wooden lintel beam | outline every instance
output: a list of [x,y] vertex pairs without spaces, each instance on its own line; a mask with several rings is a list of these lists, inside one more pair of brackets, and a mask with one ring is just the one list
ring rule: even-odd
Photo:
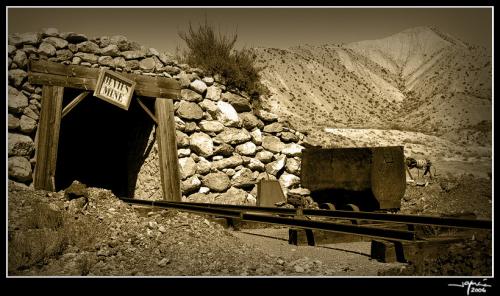
[[90,92],[86,91],[87,92],[83,92],[80,94],[74,99],[66,106],[64,108],[62,111],[62,113],[61,117],[64,118],[65,114],[66,115],[87,96]]
[[158,119],[156,117],[143,102],[142,102],[140,98],[137,98],[137,100],[142,109],[145,111],[156,124],[157,126],[158,124]]
[[[100,71],[98,68],[92,68],[76,65],[65,65],[53,62],[41,60],[30,60],[28,78],[30,83],[35,84],[68,87],[92,91],[95,89]],[[178,81],[171,78],[156,76],[150,76],[120,72],[116,73],[136,82],[135,94],[140,96],[154,98],[178,99],[180,96],[180,85]]]

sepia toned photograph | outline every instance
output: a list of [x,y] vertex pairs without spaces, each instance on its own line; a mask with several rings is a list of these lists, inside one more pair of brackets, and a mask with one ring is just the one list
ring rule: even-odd
[[450,292],[479,294],[489,292],[493,275],[493,144],[492,57],[493,7],[173,7],[26,7],[6,6],[7,92],[6,269],[7,277],[153,277],[306,278],[469,277],[469,282],[449,281]]

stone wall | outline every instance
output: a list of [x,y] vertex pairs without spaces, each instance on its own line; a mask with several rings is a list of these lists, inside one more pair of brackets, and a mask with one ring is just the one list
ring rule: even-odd
[[[262,178],[278,179],[286,190],[299,186],[301,145],[304,138],[302,134],[290,128],[275,115],[263,110],[255,110],[248,95],[237,90],[228,90],[219,79],[204,75],[202,70],[177,63],[170,55],[151,48],[147,48],[122,36],[89,38],[83,34],[61,33],[56,29],[48,28],[37,32],[8,35],[8,46],[8,157],[9,179],[32,187],[35,146],[34,141],[41,105],[41,86],[31,85],[27,80],[27,65],[29,59],[45,59],[59,63],[110,69],[114,71],[174,78],[182,85],[181,96],[174,102],[178,150],[183,201],[254,204],[257,193],[256,183]],[[152,199],[161,199],[160,174],[158,164],[158,153],[154,128],[148,140],[152,146],[138,174],[134,194],[137,198]]]

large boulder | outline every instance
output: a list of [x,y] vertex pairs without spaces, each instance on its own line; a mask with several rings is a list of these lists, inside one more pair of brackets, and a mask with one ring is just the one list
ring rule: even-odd
[[212,118],[216,118],[217,114],[218,107],[217,106],[213,101],[206,99],[205,99],[199,103],[200,107],[209,114]]
[[190,149],[195,153],[201,156],[206,157],[211,156],[213,153],[214,148],[212,138],[208,135],[204,133],[198,132],[200,133],[195,133],[190,136]]
[[277,137],[270,135],[264,135],[262,139],[262,145],[265,149],[275,153],[279,153],[285,148],[285,144],[281,142],[281,140]]
[[240,155],[237,155],[226,158],[212,162],[212,168],[214,169],[221,170],[225,168],[234,168],[238,166],[243,164],[243,159]]
[[224,143],[221,144],[215,148],[214,155],[230,156],[233,154],[234,150],[234,149],[231,145]]
[[19,68],[23,68],[28,65],[28,60],[25,52],[21,50],[17,50],[15,56],[13,57],[13,61]]
[[37,121],[27,116],[23,115],[22,115],[19,122],[20,126],[20,131],[26,134],[31,134],[35,129],[37,125]]
[[28,136],[19,134],[9,133],[8,136],[8,156],[25,156],[30,157],[34,151],[35,147],[33,140]]
[[27,97],[21,92],[15,91],[10,91],[10,87],[9,89],[8,100],[8,111],[9,113],[18,114],[22,113],[27,106],[29,105],[29,101]]
[[243,113],[239,114],[243,127],[250,131],[251,130],[252,130],[256,127],[260,129],[264,127],[264,123],[253,114],[254,113],[248,112]]
[[206,91],[205,98],[214,101],[218,101],[221,99],[221,95],[222,91],[219,87],[213,86],[209,86]]
[[286,156],[284,155],[282,155],[278,157],[277,160],[267,164],[266,167],[266,172],[272,175],[277,176],[278,173],[284,168],[286,161]]
[[278,116],[275,114],[268,112],[264,110],[258,110],[256,113],[257,117],[264,121],[265,122],[273,122],[278,121]]
[[207,85],[202,81],[198,79],[196,79],[190,83],[189,87],[197,93],[201,95],[203,95],[207,89]]
[[46,42],[43,42],[39,45],[38,52],[41,56],[42,55],[49,57],[53,56],[55,55],[57,50],[55,46],[50,43]]
[[281,176],[280,175],[279,181],[285,188],[289,188],[300,184],[300,178],[295,175],[284,172]]
[[201,121],[199,124],[201,131],[205,132],[218,133],[224,130],[224,126],[221,122],[217,121]]
[[27,72],[21,69],[13,69],[8,71],[8,80],[16,87],[17,87],[21,86],[24,80],[28,76]]
[[299,136],[292,132],[286,131],[282,132],[281,131],[280,138],[281,138],[283,142],[287,143],[292,142],[297,142],[300,140]]
[[286,144],[284,148],[282,149],[282,153],[288,156],[297,156],[301,155],[302,151],[304,148],[304,147],[298,144],[294,143],[288,143],[290,144]]
[[251,111],[251,106],[249,100],[237,94],[236,94],[229,92],[224,92],[221,97],[223,101],[225,101],[231,104],[237,112],[244,112]]
[[111,67],[115,67],[114,59],[110,56],[102,56],[98,58],[98,61],[99,65]]
[[255,155],[256,151],[256,147],[257,148],[255,144],[251,142],[247,142],[236,146],[236,152],[237,152],[242,155],[248,156],[252,156]]
[[84,41],[84,42],[77,44],[77,49],[80,53],[81,52],[96,54],[100,53],[100,47],[95,43],[91,41]]
[[262,134],[261,130],[257,128],[258,129],[254,129],[256,130],[251,131],[252,141],[254,143],[257,145],[261,145],[262,143]]
[[282,124],[278,122],[275,122],[265,126],[263,130],[264,132],[271,133],[278,133],[282,131],[283,131],[283,126]]
[[31,181],[32,179],[32,174],[31,165],[28,159],[24,157],[16,156],[8,158],[8,170],[9,178],[13,179],[20,182],[24,182]]
[[251,140],[251,136],[249,132],[245,129],[227,128],[227,129],[223,131],[216,136],[215,141],[219,143],[224,143],[228,144],[235,145],[247,142],[247,141]]
[[130,45],[126,37],[121,35],[115,35],[110,38],[110,44],[116,44],[120,51],[126,51],[130,49]]
[[274,155],[272,152],[268,151],[259,151],[256,155],[256,159],[264,163],[268,163],[272,161]]
[[236,111],[231,104],[222,101],[218,101],[217,104],[218,109],[216,114],[216,118],[226,126],[229,127],[238,127],[240,124],[240,119],[237,112]]
[[189,136],[188,136],[184,133],[178,130],[176,130],[176,135],[177,147],[180,148],[186,147],[190,145],[190,143]]
[[194,160],[190,157],[185,157],[187,158],[180,158],[179,161],[179,168],[182,181],[183,180],[194,175],[196,172],[197,166]]
[[125,51],[121,52],[121,56],[122,56],[127,60],[132,60],[141,59],[146,57],[146,53],[144,51],[140,50],[128,50],[130,51]]
[[120,56],[120,50],[119,50],[117,45],[113,44],[111,44],[101,49],[101,55],[112,56],[112,57],[116,57]]
[[178,108],[176,112],[178,116],[184,119],[191,120],[199,120],[203,118],[203,111],[199,105],[195,103],[183,101],[181,101]]
[[193,102],[199,102],[203,100],[203,97],[198,93],[192,90],[188,89],[182,89],[181,92],[181,98],[186,101]]
[[222,192],[229,188],[231,183],[229,177],[225,174],[221,172],[217,172],[215,173],[211,173],[202,178],[202,184],[207,187],[211,190],[215,192]]
[[215,202],[217,203],[224,204],[245,205],[255,205],[255,199],[252,199],[250,195],[245,191],[237,188],[231,187],[228,191],[222,194],[216,198]]
[[67,47],[69,42],[61,38],[55,37],[49,37],[45,39],[44,38],[44,42],[50,43],[52,45],[57,49],[63,49]]
[[76,180],[72,182],[72,183],[69,187],[64,190],[64,195],[66,199],[71,200],[81,198],[81,197],[88,198],[88,193],[87,186],[79,181]]
[[253,158],[252,157],[247,165],[248,168],[254,171],[258,171],[261,172],[265,171],[265,167],[264,162],[263,164],[260,160]]
[[256,178],[251,170],[247,168],[243,168],[234,174],[231,180],[231,185],[238,188],[248,188],[254,186],[256,182]]
[[199,161],[197,162],[197,166],[196,173],[201,175],[205,175],[209,173],[211,171],[212,167],[212,163],[204,158],[205,157],[199,157]]
[[152,58],[145,58],[140,61],[139,66],[140,70],[150,72],[154,70],[156,65],[156,63],[154,59]]
[[16,46],[19,46],[23,44],[27,44],[34,45],[38,44],[41,40],[41,34],[37,32],[25,32],[27,33],[17,34],[12,34],[8,36],[8,44]]
[[93,64],[98,63],[98,56],[94,54],[90,53],[77,52],[75,55],[77,57],[79,57],[82,61],[87,62]]
[[193,176],[181,182],[181,189],[184,194],[190,193],[195,191],[199,189],[201,185],[201,182],[197,176]]
[[294,158],[288,158],[286,162],[285,168],[286,172],[287,172],[291,174],[300,175],[301,163],[302,162],[298,159]]
[[20,120],[18,118],[11,114],[8,114],[8,129],[11,130],[15,130],[19,128],[20,126]]

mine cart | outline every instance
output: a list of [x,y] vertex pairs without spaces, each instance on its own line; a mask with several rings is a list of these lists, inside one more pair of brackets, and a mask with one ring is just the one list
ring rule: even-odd
[[402,198],[406,188],[406,180],[403,147],[399,146],[385,147],[341,148],[324,149],[320,148],[309,148],[302,151],[301,178],[301,185],[311,191],[312,198],[320,204],[339,210],[357,210],[370,211],[396,209],[400,208]]

